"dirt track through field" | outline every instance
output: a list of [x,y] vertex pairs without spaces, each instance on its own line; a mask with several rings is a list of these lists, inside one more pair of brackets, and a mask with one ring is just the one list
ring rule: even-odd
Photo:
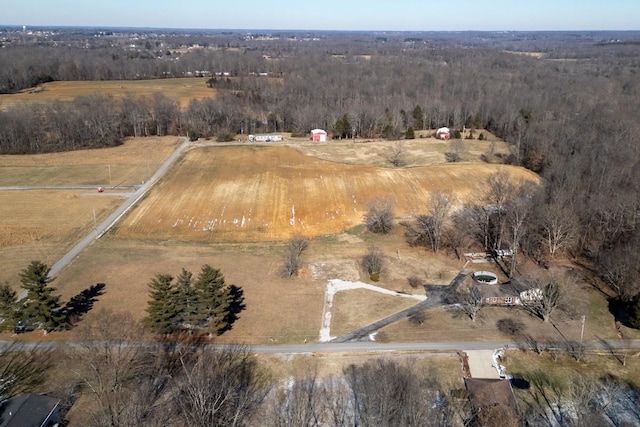
[[537,180],[536,175],[522,168],[489,164],[450,164],[404,169],[391,169],[360,165],[346,165],[306,156],[291,148],[282,147],[233,146],[229,147],[200,147],[191,149],[180,162],[149,195],[120,225],[117,232],[119,237],[201,241],[262,241],[286,239],[297,233],[312,236],[337,233],[361,223],[369,201],[379,197],[392,198],[396,203],[395,215],[401,217],[426,213],[431,192],[439,190],[451,190],[460,202],[466,202],[478,197],[488,176],[498,170],[504,170],[517,179]]

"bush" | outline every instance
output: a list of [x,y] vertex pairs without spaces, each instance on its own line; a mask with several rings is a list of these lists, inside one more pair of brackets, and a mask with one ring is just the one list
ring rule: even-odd
[[455,152],[446,152],[445,155],[447,162],[459,162],[461,158],[459,154]]
[[227,131],[221,131],[216,134],[216,141],[219,142],[229,142],[234,140],[234,135],[231,133]]
[[364,270],[369,274],[372,280],[377,281],[382,270],[383,266],[383,256],[378,248],[372,246],[368,248],[368,252],[363,256],[362,261],[362,266]]
[[479,142],[480,141],[484,141],[485,139],[484,133],[480,133],[478,137]]
[[409,286],[411,286],[411,288],[417,288],[421,286],[423,286],[423,280],[418,277],[414,276],[407,278]]
[[405,139],[415,139],[415,135],[414,131],[412,127],[409,127],[406,132],[405,135]]

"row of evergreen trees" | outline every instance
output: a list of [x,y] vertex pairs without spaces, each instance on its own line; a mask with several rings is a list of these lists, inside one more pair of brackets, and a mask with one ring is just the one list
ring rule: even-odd
[[175,278],[168,274],[156,274],[148,284],[150,296],[147,309],[148,316],[145,320],[146,325],[152,330],[162,333],[169,333],[181,330],[196,330],[219,334],[229,329],[240,311],[244,308],[241,288],[233,285],[227,286],[220,270],[204,264],[195,280],[193,274],[183,268],[179,275]]

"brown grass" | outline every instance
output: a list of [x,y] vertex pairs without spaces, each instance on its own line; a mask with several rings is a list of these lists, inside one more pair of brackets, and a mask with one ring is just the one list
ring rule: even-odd
[[548,353],[536,354],[532,352],[514,351],[507,352],[505,363],[507,374],[526,378],[528,373],[538,371],[545,372],[553,382],[565,387],[579,377],[583,377],[586,373],[595,378],[605,378],[609,376],[616,378],[622,378],[628,381],[635,388],[640,387],[640,353],[636,350],[626,350],[626,362],[624,367],[621,362],[624,358],[624,351],[618,350],[613,354],[606,351],[587,351],[579,363],[569,355],[560,355],[556,360]]
[[338,292],[334,297],[334,310],[332,310],[331,331],[331,336],[340,336],[397,312],[418,303],[418,300],[381,294],[373,291],[361,289],[356,289]]
[[[149,138],[127,139],[121,146],[101,149],[82,150],[58,153],[27,155],[0,155],[0,186],[77,185],[136,185],[149,178],[159,166],[176,148],[182,142],[182,138],[172,137],[151,137]],[[111,184],[109,180],[109,168],[111,172]]]
[[404,169],[386,169],[362,165],[354,166],[325,161],[303,155],[288,147],[226,146],[194,149],[186,153],[182,161],[119,226],[117,235],[122,238],[150,238],[162,240],[182,240],[220,242],[229,241],[268,241],[285,239],[297,233],[313,236],[337,233],[361,223],[368,202],[377,197],[390,197],[396,200],[396,215],[404,216],[423,213],[430,193],[437,190],[453,190],[460,201],[472,200],[478,193],[489,175],[499,170],[505,170],[515,178],[538,180],[534,174],[522,168],[490,164],[450,164]]
[[216,96],[216,91],[206,86],[206,78],[174,78],[170,79],[144,80],[88,81],[59,81],[46,83],[35,88],[26,89],[16,94],[6,94],[0,95],[0,110],[13,105],[27,103],[51,103],[57,101],[70,101],[80,96],[88,96],[98,94],[105,96],[111,96],[115,98],[124,98],[128,96],[152,98],[155,93],[161,93],[166,96],[177,100],[184,109],[191,100]]
[[27,267],[28,263],[33,260],[39,260],[51,265],[60,258],[78,241],[91,231],[94,225],[94,211],[97,221],[103,220],[123,201],[119,197],[96,197],[93,191],[87,197],[88,190],[29,190],[27,191],[0,191],[0,269],[0,283],[7,281],[15,282],[19,271]]

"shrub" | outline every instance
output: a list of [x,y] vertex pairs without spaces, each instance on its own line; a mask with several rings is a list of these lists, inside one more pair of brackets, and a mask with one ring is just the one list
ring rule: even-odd
[[419,277],[413,276],[412,276],[407,279],[408,281],[409,286],[410,286],[415,289],[423,285],[423,281]]
[[378,248],[372,246],[368,248],[367,253],[363,256],[362,261],[362,266],[364,270],[369,274],[373,281],[378,281],[373,278],[378,278],[382,270],[383,266],[383,256],[381,252]]

